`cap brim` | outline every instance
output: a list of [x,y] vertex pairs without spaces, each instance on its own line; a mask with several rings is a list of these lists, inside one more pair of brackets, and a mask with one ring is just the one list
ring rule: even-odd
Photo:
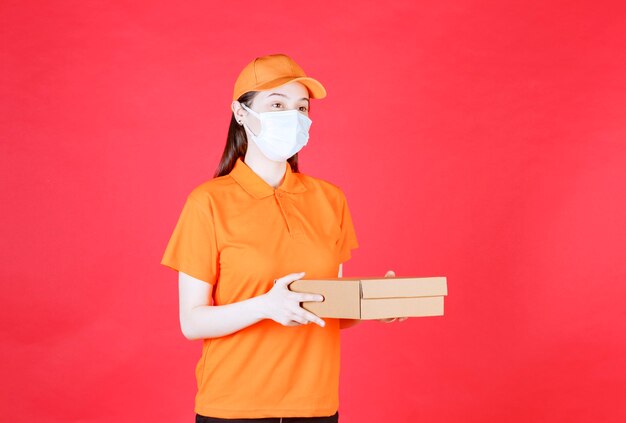
[[266,90],[284,85],[285,84],[296,81],[301,83],[306,86],[310,94],[310,98],[317,99],[321,99],[326,97],[326,91],[324,87],[320,82],[313,78],[304,76],[305,77],[285,77],[276,79],[259,85],[253,88],[253,90]]

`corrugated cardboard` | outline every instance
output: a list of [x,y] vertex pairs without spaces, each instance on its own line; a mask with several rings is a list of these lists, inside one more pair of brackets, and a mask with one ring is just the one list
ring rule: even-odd
[[289,289],[296,292],[304,292],[320,294],[324,296],[324,302],[303,302],[302,307],[321,317],[359,319],[377,319],[395,317],[411,317],[440,316],[444,314],[444,298],[447,294],[447,282],[446,277],[411,277],[377,278],[362,278],[301,279],[290,283]]

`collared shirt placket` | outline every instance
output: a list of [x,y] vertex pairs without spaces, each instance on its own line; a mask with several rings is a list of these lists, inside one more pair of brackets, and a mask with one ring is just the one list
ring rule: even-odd
[[285,221],[290,236],[293,236],[293,232],[288,219],[287,214],[285,210],[285,204],[284,206],[283,202],[285,199],[285,193],[278,190],[274,190],[274,196]]

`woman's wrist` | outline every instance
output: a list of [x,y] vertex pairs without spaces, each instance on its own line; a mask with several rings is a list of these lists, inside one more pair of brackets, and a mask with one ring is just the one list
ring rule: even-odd
[[250,298],[248,301],[250,302],[250,306],[253,312],[256,319],[260,320],[264,320],[269,318],[267,311],[267,307],[266,303],[267,293],[254,297]]

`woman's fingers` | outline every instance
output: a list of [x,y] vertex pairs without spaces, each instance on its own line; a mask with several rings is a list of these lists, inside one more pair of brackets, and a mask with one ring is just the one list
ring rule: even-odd
[[[310,322],[313,322],[324,328],[325,322],[315,314],[307,310],[299,305],[297,310],[293,312],[302,316],[304,320],[303,324],[306,324]],[[324,301],[324,296],[317,294],[313,294],[299,293],[294,295],[297,301],[301,302],[318,301]]]
[[264,308],[267,317],[285,326],[296,326],[309,323],[309,319],[303,313],[305,310],[300,307],[300,302],[307,301],[320,301],[324,299],[321,295],[311,294],[302,298],[298,295],[289,290],[288,285],[292,282],[301,278],[305,275],[305,272],[289,274],[274,280],[274,286],[266,293],[262,295]]
[[286,286],[290,283],[294,281],[302,278],[305,274],[305,272],[301,272],[297,273],[293,273],[282,277],[275,280],[275,284],[280,285]]
[[317,324],[321,327],[325,327],[325,321],[320,318],[316,315],[310,312],[306,311],[305,312],[304,314],[307,320],[307,324],[309,321]]
[[408,319],[408,317],[395,317],[397,318],[392,318],[378,319],[382,322],[386,323],[390,323],[396,321],[400,322],[404,321]]
[[288,317],[293,321],[294,321],[300,324],[307,324],[308,322],[308,321],[305,317],[298,313],[295,312],[290,315],[292,316]]
[[319,302],[324,301],[324,297],[320,294],[306,293],[296,293],[292,296],[300,302],[309,302],[314,301]]
[[320,318],[314,314],[303,309],[301,309],[305,312],[293,312],[289,315],[288,320],[286,325],[291,326],[305,325],[312,322],[319,325],[321,327],[325,327],[325,321]]

